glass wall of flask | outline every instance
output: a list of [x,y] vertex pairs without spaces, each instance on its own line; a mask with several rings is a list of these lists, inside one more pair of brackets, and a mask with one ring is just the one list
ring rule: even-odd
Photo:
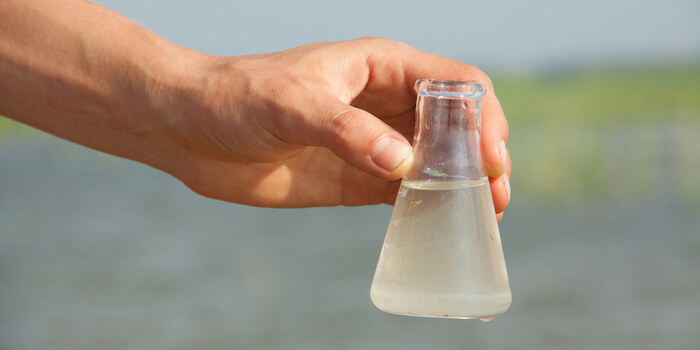
[[472,318],[488,321],[505,312],[511,304],[511,292],[488,178],[483,169],[480,140],[480,117],[485,85],[474,81],[460,82],[456,81],[420,80],[416,82],[417,97],[415,134],[413,143],[414,161],[412,168],[402,180],[370,291],[371,300],[379,309],[393,314],[448,318]]

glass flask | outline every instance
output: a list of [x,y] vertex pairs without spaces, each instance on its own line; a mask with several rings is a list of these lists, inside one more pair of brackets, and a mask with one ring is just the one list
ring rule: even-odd
[[448,318],[471,318],[489,321],[507,310],[511,303],[511,294],[489,182],[483,168],[480,145],[480,116],[485,87],[481,82],[471,81],[418,80],[415,85],[417,94],[415,135],[413,145],[414,161],[412,167],[402,180],[371,287],[370,296],[375,306],[386,312],[403,315]]

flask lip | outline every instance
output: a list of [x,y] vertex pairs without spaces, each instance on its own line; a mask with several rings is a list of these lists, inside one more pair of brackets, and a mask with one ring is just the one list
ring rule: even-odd
[[426,79],[420,79],[416,81],[414,88],[418,96],[434,96],[440,98],[457,98],[480,99],[486,94],[486,86],[482,83],[478,81],[462,81],[448,80]]

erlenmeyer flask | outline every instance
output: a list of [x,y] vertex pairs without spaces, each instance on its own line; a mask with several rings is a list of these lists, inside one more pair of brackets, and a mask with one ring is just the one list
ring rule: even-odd
[[407,175],[403,178],[371,287],[370,295],[373,302],[379,309],[391,313],[404,315],[451,318],[475,318],[488,321],[505,312],[511,304],[511,293],[488,178],[483,170],[480,145],[480,125],[481,99],[485,93],[485,85],[474,81],[417,80],[415,87],[417,92],[416,125],[413,147],[414,163]]

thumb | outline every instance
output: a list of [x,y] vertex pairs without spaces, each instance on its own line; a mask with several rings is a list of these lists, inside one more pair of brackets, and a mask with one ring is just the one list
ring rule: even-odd
[[401,178],[410,168],[413,160],[412,148],[408,141],[398,132],[371,114],[361,109],[356,108],[334,99],[331,103],[322,104],[314,103],[306,104],[313,107],[304,114],[304,121],[302,129],[292,133],[297,135],[292,142],[300,144],[323,146],[334,152],[337,156],[356,167],[366,172],[387,180],[393,180]]

